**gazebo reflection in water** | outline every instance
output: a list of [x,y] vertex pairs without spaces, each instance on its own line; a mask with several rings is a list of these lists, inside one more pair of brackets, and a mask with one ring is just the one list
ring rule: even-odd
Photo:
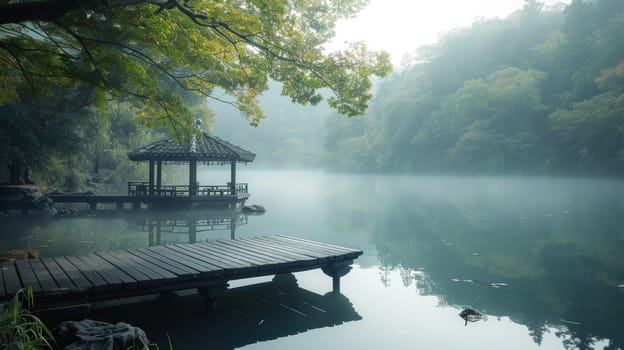
[[[152,207],[180,207],[201,205],[222,207],[230,209],[240,209],[249,197],[248,183],[236,183],[237,163],[249,163],[255,159],[255,154],[230,143],[202,130],[199,135],[194,135],[189,141],[179,142],[170,137],[141,147],[128,153],[128,158],[133,161],[141,162],[145,161],[149,162],[149,178],[147,182],[128,182],[128,196],[136,198]],[[230,165],[230,181],[223,185],[200,185],[197,181],[197,164],[214,165]],[[189,164],[189,176],[187,185],[162,184],[162,167],[169,164]]]
[[[224,232],[229,232],[229,239],[236,239],[236,228],[248,224],[248,216],[236,211],[197,211],[183,212],[161,211],[147,211],[142,215],[136,215],[128,218],[129,224],[134,231],[140,231],[148,233],[148,246],[172,244],[175,243],[193,243],[210,238],[212,239],[217,238],[213,233]],[[202,237],[201,234],[207,234],[209,237]]]

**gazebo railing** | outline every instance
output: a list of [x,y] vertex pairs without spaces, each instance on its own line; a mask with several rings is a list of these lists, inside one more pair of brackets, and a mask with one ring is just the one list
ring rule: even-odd
[[[248,193],[248,183],[237,183],[234,188],[234,192],[229,185],[220,185],[198,186],[195,191],[194,196],[229,196]],[[190,186],[186,185],[161,185],[159,189],[156,185],[152,185],[153,196],[162,197],[189,197]],[[128,196],[145,197],[150,196],[150,186],[149,182],[128,182]]]

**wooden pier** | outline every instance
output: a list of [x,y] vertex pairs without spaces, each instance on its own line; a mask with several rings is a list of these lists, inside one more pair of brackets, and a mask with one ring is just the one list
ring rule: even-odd
[[106,194],[84,193],[50,193],[46,195],[55,203],[87,204],[90,210],[98,210],[98,204],[114,204],[117,209],[131,208],[136,210],[144,205],[151,208],[177,208],[208,207],[234,209],[240,209],[249,197],[247,190],[247,184],[236,184],[236,188],[232,189],[226,186],[198,186],[194,192],[190,192],[188,186],[175,186],[151,187],[146,183],[131,182],[128,186],[128,194]]
[[361,255],[361,251],[304,239],[280,235],[259,237],[219,240],[190,244],[179,244],[133,249],[111,252],[98,252],[83,256],[46,257],[39,259],[20,260],[1,263],[0,286],[0,303],[9,300],[19,289],[29,287],[33,290],[38,309],[58,307],[69,307],[98,301],[196,288],[205,297],[212,299],[227,289],[230,280],[311,270],[319,268],[333,279],[333,291],[340,291],[340,277],[348,273],[354,260]]

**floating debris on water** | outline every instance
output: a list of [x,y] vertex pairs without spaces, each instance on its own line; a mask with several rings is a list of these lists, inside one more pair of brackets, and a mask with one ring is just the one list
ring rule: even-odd
[[471,308],[467,308],[463,310],[459,313],[460,317],[465,320],[465,326],[466,326],[468,322],[476,322],[483,319],[483,315],[479,312]]
[[474,281],[469,279],[464,279],[463,282],[470,283],[474,283]]
[[452,281],[457,282],[461,282],[461,280],[456,278],[453,278]]
[[581,325],[583,324],[578,322],[562,319],[560,319],[561,322],[574,325]]

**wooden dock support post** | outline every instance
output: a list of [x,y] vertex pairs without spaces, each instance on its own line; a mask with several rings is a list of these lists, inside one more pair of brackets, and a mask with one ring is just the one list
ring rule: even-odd
[[225,282],[211,286],[201,287],[197,288],[197,293],[205,298],[206,304],[206,310],[212,310],[216,308],[216,298],[220,295],[224,293],[227,289],[229,285],[227,282]]
[[196,224],[194,219],[189,219],[189,244],[196,243],[197,239],[197,229]]
[[332,288],[333,292],[340,293],[340,278],[346,275],[351,269],[352,261],[343,261],[343,262],[331,264],[322,267],[322,271],[328,276],[332,277]]
[[148,222],[148,231],[149,229],[148,238],[148,247],[154,246],[155,226],[150,222]]

